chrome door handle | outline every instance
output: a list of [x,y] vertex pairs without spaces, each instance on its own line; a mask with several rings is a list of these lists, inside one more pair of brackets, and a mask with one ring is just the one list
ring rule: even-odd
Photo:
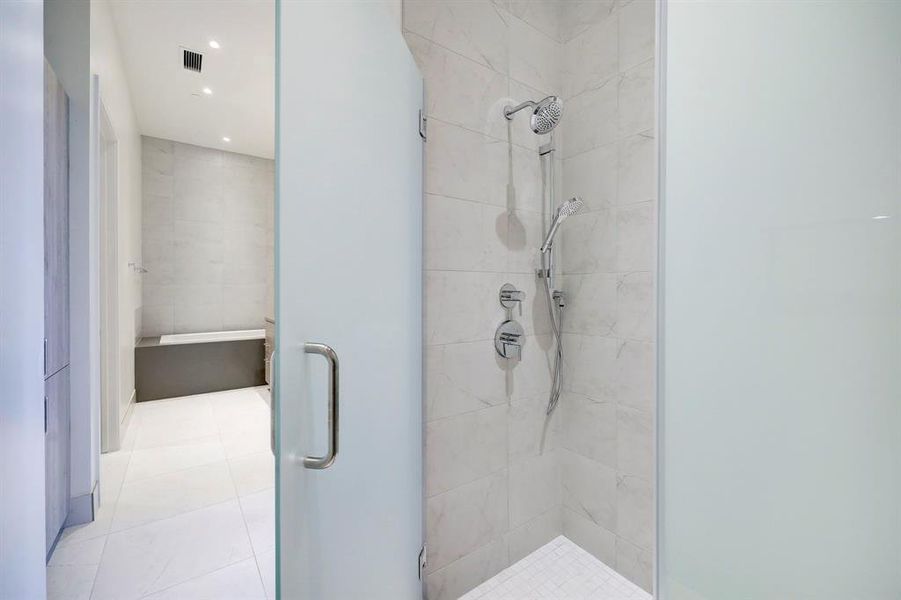
[[277,410],[276,401],[276,381],[275,373],[276,355],[277,351],[275,349],[270,358],[270,380],[271,382],[269,386],[270,392],[270,448],[273,456],[277,456],[276,447],[276,414]]
[[303,461],[304,467],[310,469],[325,469],[330,467],[334,462],[338,452],[339,408],[339,367],[337,354],[329,345],[317,343],[304,343],[304,352],[308,354],[318,354],[324,356],[329,363],[330,371],[329,377],[328,432],[328,450],[326,456],[316,457],[304,456]]

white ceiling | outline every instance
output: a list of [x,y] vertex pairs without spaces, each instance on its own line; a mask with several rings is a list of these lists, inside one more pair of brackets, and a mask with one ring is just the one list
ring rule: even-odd
[[[111,5],[136,117],[142,134],[267,158],[274,157],[275,13],[273,0],[115,0]],[[181,46],[203,54],[202,74],[194,73],[183,68]],[[209,47],[210,40],[216,40],[221,46],[219,50]],[[213,90],[211,95],[202,94],[204,86]],[[230,137],[231,143],[223,142],[222,137]]]

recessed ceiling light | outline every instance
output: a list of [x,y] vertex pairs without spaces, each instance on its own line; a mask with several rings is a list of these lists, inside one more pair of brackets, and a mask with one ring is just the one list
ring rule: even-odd
[[202,90],[204,94],[209,95],[210,95],[213,93],[210,87],[204,87]]
[[888,219],[891,217],[888,215],[876,215],[878,216],[873,216],[872,219],[877,220],[881,220]]
[[215,40],[210,40],[209,42],[209,46],[214,49],[218,49],[220,48],[220,44]]
[[222,136],[222,141],[227,143],[231,141],[231,138],[226,136],[224,136],[223,138]]

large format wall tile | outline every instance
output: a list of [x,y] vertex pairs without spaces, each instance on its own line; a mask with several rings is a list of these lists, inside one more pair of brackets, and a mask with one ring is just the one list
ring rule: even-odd
[[513,563],[523,558],[532,552],[561,534],[562,530],[562,512],[559,506],[551,509],[527,522],[512,529],[507,536],[509,560]]
[[505,470],[461,486],[442,494],[429,498],[426,503],[426,529],[429,546],[429,572],[435,571],[502,537],[508,527],[508,515],[507,474]]
[[616,19],[604,19],[564,44],[563,77],[563,95],[568,98],[597,87],[617,73],[617,42],[618,40]]
[[593,25],[609,17],[613,12],[616,6],[616,0],[567,0],[561,3],[562,9],[560,16],[560,40],[566,42],[585,31]]
[[565,536],[609,565],[615,564],[615,553],[616,535],[611,531],[597,524],[586,517],[567,508],[563,508],[563,532]]
[[407,33],[406,39],[423,75],[427,92],[426,97],[426,112],[429,117],[453,124],[500,139],[506,138],[506,120],[503,115],[503,107],[506,103],[507,89],[507,79],[506,75],[478,62],[451,51],[414,33]]
[[506,372],[496,359],[493,339],[475,342],[429,346],[425,347],[425,386],[426,420],[430,421],[507,403]]
[[654,128],[654,61],[650,60],[625,72],[619,84],[619,132],[621,136],[627,136]]
[[616,210],[616,270],[620,272],[637,271],[651,271],[655,269],[656,249],[656,206],[654,202],[645,202],[638,204],[621,207]]
[[654,420],[650,414],[623,406],[617,408],[616,423],[616,464],[619,471],[624,474],[637,476],[649,481],[654,478],[654,465],[653,461],[654,453]]
[[511,403],[508,415],[508,456],[510,464],[528,458],[539,456],[555,449],[558,445],[560,413],[556,411],[551,416],[547,415],[548,394],[517,400]]
[[557,41],[524,21],[517,18],[511,18],[509,24],[510,46],[510,77],[537,89],[544,90],[556,90],[560,89],[559,63],[561,47]]
[[[614,77],[605,81],[598,87],[582,93],[567,100],[566,117],[562,122],[563,136],[565,141],[564,150],[564,159],[600,146],[617,141],[618,104],[622,104],[617,95],[622,96],[618,78]],[[625,92],[635,95],[640,93],[640,89],[627,88]],[[630,121],[629,126],[635,126]],[[631,109],[627,114],[632,115]]]
[[562,269],[565,274],[588,274],[602,272],[613,272],[615,268],[616,252],[616,216],[610,208],[574,215],[566,221],[566,228],[560,235]]
[[610,208],[617,203],[618,154],[616,144],[607,144],[568,158],[563,161],[563,197],[567,199],[576,196],[581,197],[585,205],[582,210],[586,212]]
[[587,458],[576,452],[561,451],[562,465],[563,501],[564,507],[599,526],[609,530],[615,530],[618,522],[618,506],[616,469]]
[[510,527],[516,527],[561,504],[560,472],[555,451],[550,451],[541,455],[521,460],[511,465],[509,469],[509,495]]
[[654,57],[655,31],[655,0],[636,0],[625,5],[620,9],[618,23],[620,32],[619,47],[619,70],[625,70]]
[[507,73],[508,61],[508,23],[509,15],[489,0],[406,0],[404,4],[404,28],[501,73]]
[[500,287],[504,282],[505,275],[492,273],[477,273],[461,271],[426,271],[425,276],[425,293],[428,300],[425,307],[425,339],[427,344],[443,344],[493,339],[496,326],[501,322],[504,312],[497,299]]
[[618,149],[619,155],[619,169],[617,199],[617,204],[630,204],[655,200],[657,195],[656,182],[656,144],[652,132],[643,132],[620,140]]
[[146,272],[143,286],[142,335],[157,335],[170,333],[259,328],[272,309],[273,290],[274,200],[274,161],[164,140],[143,137],[143,171],[142,250]]
[[[404,1],[404,33],[426,80],[430,138],[426,151],[425,264],[426,419],[429,569],[425,586],[430,600],[457,597],[561,531],[609,564],[617,564],[646,586],[645,566],[653,543],[647,540],[646,496],[651,489],[654,361],[654,249],[656,200],[653,107],[653,14],[646,5],[612,0],[471,0]],[[586,207],[564,225],[557,243],[558,285],[568,294],[564,330],[566,392],[552,418],[545,415],[554,358],[547,299],[535,271],[539,266],[537,248],[549,223],[544,197],[548,161],[537,158],[538,147],[554,137],[555,202],[578,194]],[[509,121],[503,118],[503,106],[551,94],[565,98],[564,119],[552,137],[532,134],[527,110]],[[523,359],[511,363],[495,357],[492,338],[497,324],[510,315],[520,321],[525,331]],[[498,288],[507,281],[526,293],[526,301],[509,315],[497,303]],[[168,218],[165,172],[156,183],[161,193],[159,219]]]
[[615,547],[615,567],[617,571],[647,591],[652,590],[653,582],[654,552],[646,548],[641,548],[618,536]]
[[426,160],[425,187],[427,193],[481,202],[503,207],[507,206],[507,187],[509,180],[509,148],[506,142],[475,132],[434,120],[429,123],[429,139]]
[[504,241],[507,235],[508,221],[507,212],[502,208],[471,201],[428,194],[425,198],[424,257],[425,268],[431,270],[446,270],[504,272],[507,264],[507,251]]
[[653,555],[654,388],[656,315],[654,273],[656,266],[656,143],[654,129],[654,1],[634,0],[617,2],[565,2],[561,14],[561,38],[565,46],[563,66],[568,111],[564,121],[564,195],[581,195],[585,201],[583,213],[572,218],[562,229],[562,283],[568,299],[564,324],[567,365],[560,434],[563,458],[564,534],[645,587],[650,589],[650,559]]
[[617,292],[618,278],[615,273],[599,273],[576,275],[566,275],[561,277],[562,286],[566,291],[566,310],[562,324],[563,332],[599,336],[610,335],[617,324]]
[[507,567],[509,563],[506,540],[499,539],[477,549],[456,561],[442,568],[427,574],[426,579],[426,599],[431,600],[456,600],[461,596]]
[[426,428],[426,495],[431,496],[445,492],[504,468],[507,463],[507,405],[501,405],[428,422]]
[[654,329],[656,325],[656,305],[654,293],[654,275],[650,272],[632,272],[619,274],[617,278],[617,313],[614,334],[620,337],[648,341],[653,341],[655,333]]
[[620,475],[617,480],[617,499],[616,530],[618,535],[642,547],[648,548],[654,544],[654,523],[653,486],[651,481],[637,477],[626,475]]
[[526,0],[509,0],[508,10],[515,16],[519,18],[547,36],[559,41],[560,29],[560,15],[562,6],[559,0],[544,1]]
[[566,434],[561,439],[562,446],[574,453],[613,468],[617,467],[617,432],[616,405],[610,402],[597,401],[584,395],[568,392],[561,397],[561,427]]

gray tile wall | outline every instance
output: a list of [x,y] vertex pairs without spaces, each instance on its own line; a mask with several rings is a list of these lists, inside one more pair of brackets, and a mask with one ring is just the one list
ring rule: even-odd
[[[562,532],[640,584],[648,588],[653,547],[652,472],[654,188],[653,121],[653,3],[649,0],[618,3],[614,0],[404,0],[404,34],[426,80],[429,124],[425,184],[426,535],[429,548],[428,599],[455,598]],[[503,105],[557,93],[566,99],[564,122],[556,132],[558,196],[582,194],[588,207],[564,227],[560,259],[570,303],[565,326],[568,357],[566,393],[551,421],[544,416],[550,384],[551,342],[547,308],[535,276],[538,248],[548,223],[542,205],[542,168],[536,150],[545,140],[529,131],[527,111],[509,123],[502,116]],[[521,320],[528,335],[522,362],[511,368],[496,359],[492,343],[495,327],[506,317],[497,302],[498,288],[509,281],[528,294]]]
[[[558,92],[560,48],[556,6],[545,16],[543,3],[519,2],[407,0],[404,5],[404,34],[426,80],[429,138],[426,148],[425,200],[426,474],[426,534],[429,551],[427,593],[430,600],[455,598],[562,532],[560,471],[555,449],[554,422],[546,422],[544,413],[550,384],[549,370],[550,326],[534,273],[544,222],[542,211],[542,170],[536,148],[544,141],[530,131],[527,111],[508,124],[502,112],[505,105]],[[527,333],[522,362],[511,369],[495,356],[492,336],[506,315],[498,302],[499,287],[509,281],[528,294],[520,320]]]
[[560,402],[561,433],[559,454],[563,493],[563,531],[567,536],[646,589],[651,589],[654,545],[653,478],[654,474],[653,429],[654,410],[656,189],[654,123],[654,2],[650,0],[626,2],[578,2],[562,4],[562,22],[568,24],[563,39],[563,85],[568,111],[564,120],[564,196],[581,195],[587,203],[582,213],[571,218],[561,230],[563,285],[569,300],[563,327],[567,356],[565,393]]
[[142,334],[146,336],[173,333],[262,328],[264,317],[272,314],[274,273],[273,251],[274,161],[149,137],[142,137],[143,185],[143,260],[148,272],[145,276],[143,290]]

